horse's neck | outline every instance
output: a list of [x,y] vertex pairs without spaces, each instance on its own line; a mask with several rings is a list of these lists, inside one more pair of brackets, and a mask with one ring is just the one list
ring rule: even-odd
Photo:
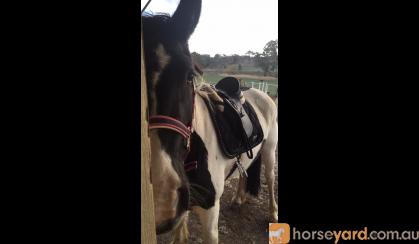
[[195,95],[194,107],[193,128],[194,131],[202,131],[209,128],[202,128],[206,126],[202,123],[208,123],[208,122],[212,123],[207,106],[206,107],[205,101],[203,97],[197,93]]
[[206,104],[206,101],[211,101],[216,103],[223,102],[223,99],[221,98],[210,84],[202,80],[202,81],[196,88],[195,94],[194,109],[194,121],[193,126],[195,131],[196,129],[202,126],[204,127],[199,129],[202,133],[206,132],[212,128],[205,128],[209,125],[206,123],[212,123],[211,116],[210,118],[210,113]]

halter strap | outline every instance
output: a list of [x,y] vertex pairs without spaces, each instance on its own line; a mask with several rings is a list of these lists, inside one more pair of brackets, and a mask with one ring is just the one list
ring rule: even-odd
[[193,128],[193,122],[195,115],[195,89],[196,89],[194,80],[191,84],[193,86],[192,93],[193,102],[192,105],[192,119],[188,127],[182,122],[172,117],[163,115],[156,115],[150,116],[148,120],[149,126],[148,127],[149,131],[155,129],[166,129],[174,131],[181,135],[186,141],[186,153],[184,156],[184,168],[187,172],[192,170],[196,170],[198,166],[196,161],[189,162],[185,162],[186,159],[190,151],[191,137],[192,132]]
[[189,139],[192,130],[180,121],[174,118],[168,116],[160,115],[153,115],[155,116],[150,116],[149,121],[149,130],[156,129],[168,129],[176,132],[186,139]]

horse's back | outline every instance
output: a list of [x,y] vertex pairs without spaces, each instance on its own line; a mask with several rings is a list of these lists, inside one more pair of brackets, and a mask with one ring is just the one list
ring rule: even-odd
[[261,125],[264,133],[264,137],[266,138],[273,123],[276,123],[277,113],[278,113],[276,104],[275,103],[270,96],[263,92],[255,88],[251,88],[242,92],[247,102],[251,104],[255,111]]

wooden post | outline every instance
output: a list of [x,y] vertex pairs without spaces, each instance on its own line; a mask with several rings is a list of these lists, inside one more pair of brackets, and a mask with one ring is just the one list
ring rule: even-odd
[[154,244],[156,243],[155,221],[154,210],[153,191],[151,182],[150,177],[150,155],[151,157],[150,143],[148,135],[147,106],[147,87],[145,75],[145,67],[143,55],[143,44],[142,29],[141,31],[141,243]]

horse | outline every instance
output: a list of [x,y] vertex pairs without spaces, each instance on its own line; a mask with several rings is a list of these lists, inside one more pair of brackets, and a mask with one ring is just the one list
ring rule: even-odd
[[[218,243],[218,222],[220,207],[220,199],[223,192],[226,177],[234,167],[236,160],[226,156],[221,149],[205,100],[198,92],[205,84],[196,85],[199,75],[189,50],[188,41],[198,23],[201,10],[201,0],[181,0],[172,16],[165,14],[142,14],[143,50],[146,72],[149,118],[148,117],[151,153],[150,172],[153,189],[156,230],[157,234],[174,231],[174,243],[183,243],[187,241],[188,235],[187,223],[189,210],[198,214],[203,230],[204,243]],[[274,194],[274,169],[278,135],[277,108],[273,100],[266,94],[256,89],[251,88],[242,92],[245,100],[253,107],[263,133],[263,141],[250,150],[261,157],[250,159],[247,152],[241,155],[240,163],[249,176],[241,174],[237,169],[231,177],[239,177],[238,189],[232,200],[233,204],[242,205],[250,193],[256,193],[260,184],[260,164],[264,164],[269,193],[269,210],[270,222],[278,222],[278,209]],[[187,172],[185,160],[191,153],[197,157],[198,165],[193,165],[193,177]]]

